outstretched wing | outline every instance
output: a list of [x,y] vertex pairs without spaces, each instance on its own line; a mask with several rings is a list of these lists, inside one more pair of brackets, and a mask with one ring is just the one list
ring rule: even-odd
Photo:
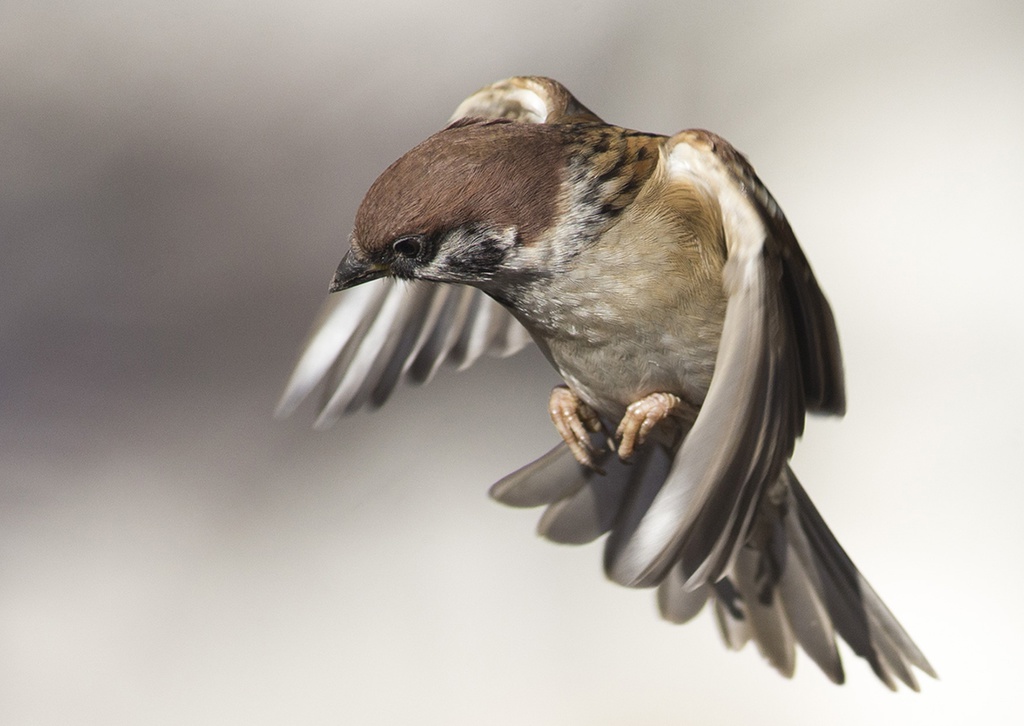
[[838,338],[831,312],[782,213],[744,158],[722,139],[705,131],[686,131],[668,140],[665,165],[670,182],[701,187],[716,199],[721,212],[728,257],[723,276],[728,303],[714,376],[696,423],[683,442],[664,485],[654,498],[627,510],[608,543],[606,564],[610,577],[623,584],[637,586],[657,585],[677,561],[692,587],[718,579],[742,545],[759,503],[776,483],[802,429],[806,410],[841,414],[845,404]]
[[[323,305],[276,410],[279,416],[286,416],[324,382],[317,426],[328,426],[342,415],[366,405],[381,406],[402,379],[418,384],[428,381],[443,362],[466,368],[484,354],[506,356],[521,350],[531,338],[508,312],[477,289],[416,281],[408,283],[383,278],[330,296]],[[600,120],[557,82],[543,77],[516,77],[493,83],[470,96],[459,105],[449,122],[465,118],[507,118],[526,123],[558,123]]]

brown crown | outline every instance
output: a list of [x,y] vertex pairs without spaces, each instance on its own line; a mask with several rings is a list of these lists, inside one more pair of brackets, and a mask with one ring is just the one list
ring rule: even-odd
[[424,141],[388,167],[369,189],[356,215],[354,245],[365,254],[372,255],[389,246],[397,237],[408,234],[432,235],[478,221],[503,227],[516,226],[522,244],[528,244],[552,224],[565,174],[566,133],[557,126],[471,119],[458,121]]

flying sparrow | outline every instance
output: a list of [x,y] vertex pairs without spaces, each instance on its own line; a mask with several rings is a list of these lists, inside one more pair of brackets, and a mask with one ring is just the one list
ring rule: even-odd
[[663,617],[685,623],[710,600],[728,647],[739,649],[750,639],[781,673],[793,674],[797,642],[836,684],[845,679],[834,635],[842,637],[886,685],[918,688],[911,666],[935,677],[930,664],[843,551],[787,464],[807,411],[839,415],[846,409],[841,354],[832,313],[782,212],[744,157],[722,138],[698,129],[663,137],[606,124],[554,80],[519,76],[487,86],[460,104],[448,126],[398,159],[372,185],[357,212],[351,246],[334,275],[331,292],[345,291],[325,307],[282,399],[278,412],[288,413],[325,378],[327,383],[320,425],[365,405],[381,405],[402,378],[424,383],[446,361],[465,368],[483,354],[509,355],[533,340],[566,382],[551,393],[550,413],[562,440],[553,450],[492,486],[491,496],[513,506],[547,506],[538,530],[553,541],[584,544],[607,533],[604,562],[608,578],[632,588],[655,586]]

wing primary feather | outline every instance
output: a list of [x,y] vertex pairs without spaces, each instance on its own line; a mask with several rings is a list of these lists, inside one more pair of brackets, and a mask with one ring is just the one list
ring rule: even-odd
[[375,315],[391,284],[388,280],[378,280],[329,297],[323,303],[276,409],[276,415],[282,417],[290,415],[298,406],[322,381],[352,338],[359,336]]
[[478,360],[483,353],[487,351],[494,330],[495,318],[499,311],[495,302],[484,294],[475,292],[475,304],[458,343],[452,357],[457,366],[457,370],[465,370]]
[[788,221],[776,201],[750,165],[740,154],[736,153],[731,165],[733,173],[742,180],[746,195],[760,215],[765,226],[770,232],[770,242],[774,252],[783,262],[781,285],[786,298],[786,305],[796,330],[796,341],[802,373],[802,388],[806,397],[807,410],[841,416],[845,411],[845,383],[838,334],[831,308],[821,289]]
[[460,370],[470,354],[470,342],[476,325],[480,307],[484,301],[482,294],[478,294],[474,290],[467,288],[466,292],[467,302],[467,308],[456,337],[448,351],[446,361]]
[[[387,331],[376,340],[376,351],[368,346],[360,350],[359,356],[365,354],[370,363],[356,382],[356,388],[343,412],[351,413],[366,405],[375,406],[374,398],[379,396],[382,404],[400,377],[407,363],[407,358],[421,336],[423,323],[431,308],[430,301],[435,292],[435,286],[404,281],[399,283],[392,294],[397,298],[394,309],[386,312],[382,309],[382,323],[387,323]],[[372,339],[368,335],[365,344]]]
[[419,336],[414,345],[407,355],[401,372],[403,378],[413,385],[419,385],[425,382],[413,373],[413,369],[420,358],[426,345],[431,341],[436,330],[445,324],[442,319],[453,292],[453,286],[448,285],[418,282],[414,284],[420,284],[430,287],[433,291],[430,301],[429,308],[422,323]]
[[438,291],[437,287],[428,284],[414,283],[408,293],[404,318],[392,333],[392,343],[383,349],[378,358],[378,364],[383,363],[383,367],[379,372],[368,377],[365,387],[373,389],[369,395],[369,404],[375,408],[384,404],[401,379],[424,336],[425,329],[437,311],[433,301]]
[[396,318],[400,316],[407,299],[408,290],[404,285],[395,284],[389,288],[383,303],[361,338],[353,340],[354,345],[351,357],[339,370],[340,380],[331,393],[318,418],[315,425],[322,428],[331,423],[343,414],[354,410],[353,402],[363,387],[382,348],[394,339],[393,332]]
[[423,343],[409,368],[408,376],[417,383],[427,383],[447,357],[452,347],[459,338],[473,299],[473,291],[468,287],[447,285],[442,287],[444,298],[444,303],[434,327]]

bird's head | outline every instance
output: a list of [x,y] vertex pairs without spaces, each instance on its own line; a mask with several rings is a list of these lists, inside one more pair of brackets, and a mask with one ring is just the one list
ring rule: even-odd
[[336,291],[385,276],[483,286],[511,267],[522,249],[537,245],[558,217],[566,171],[565,132],[554,126],[495,120],[470,119],[458,121],[424,141],[392,164],[372,185],[358,209],[350,248],[337,270],[330,289]]

